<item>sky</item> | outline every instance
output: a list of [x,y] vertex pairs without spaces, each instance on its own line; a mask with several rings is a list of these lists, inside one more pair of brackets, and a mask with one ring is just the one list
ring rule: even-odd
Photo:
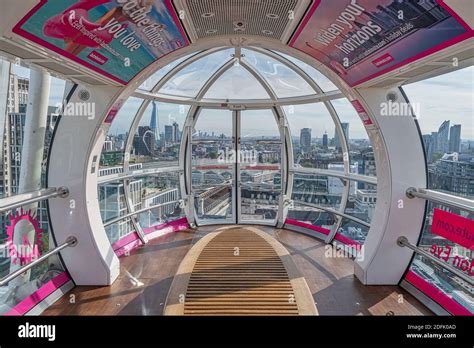
[[467,140],[474,140],[474,67],[473,66],[423,81],[404,86],[403,88],[411,103],[419,103],[421,112],[418,116],[418,120],[423,134],[427,134],[438,130],[439,126],[446,120],[451,120],[451,125],[456,124],[461,124],[461,138]]
[[[403,86],[410,102],[416,104],[419,108],[418,120],[423,134],[428,134],[437,130],[444,120],[451,120],[451,125],[462,124],[461,138],[465,140],[474,140],[474,67],[471,66],[451,73],[408,85]],[[334,124],[323,104],[308,104],[285,108],[293,136],[298,136],[301,128],[311,128],[313,137],[321,138],[326,131],[331,139],[334,135]],[[248,59],[270,82],[276,91],[287,96],[295,95],[308,89],[301,85],[300,79],[280,66],[255,55],[249,55]],[[246,73],[245,78],[239,77],[240,67],[233,67],[232,71],[222,76],[222,81],[217,83],[208,93],[208,98],[230,96],[229,91],[237,91],[241,97],[261,96],[262,87]],[[207,60],[203,61],[203,65],[195,64],[187,69],[165,88],[169,91],[176,90],[182,84],[194,86],[186,90],[192,95],[192,89],[196,91],[203,85],[207,77],[218,67]],[[350,122],[350,139],[366,139],[367,134],[357,114],[350,103],[346,99],[333,101],[334,106],[342,122]],[[141,100],[131,97],[120,112],[113,124],[109,134],[118,134],[127,132],[135,114],[141,104]],[[158,103],[158,112],[161,133],[164,131],[164,125],[177,121],[182,130],[188,108]],[[268,125],[270,119],[265,117],[263,112],[260,120],[257,112],[248,112],[256,118],[254,123],[250,117],[246,118],[247,132],[268,136],[275,135],[273,127]],[[199,123],[198,130],[220,133],[227,133],[229,117],[223,115],[222,119],[215,116]],[[65,81],[55,78],[51,78],[50,106],[62,101]],[[326,90],[332,89],[332,85],[319,74],[311,72],[312,76],[321,80],[321,86]],[[18,75],[28,77],[30,70],[14,65],[13,72]],[[141,124],[148,125],[152,109],[150,107],[145,114]],[[227,58],[221,51],[219,60]],[[203,75],[203,70],[210,72]]]
[[[437,130],[444,120],[451,120],[451,124],[462,124],[462,130],[461,137],[465,140],[474,140],[474,67],[470,67],[427,80],[407,85],[403,87],[410,102],[418,104],[421,112],[417,116],[423,134],[427,134]],[[285,107],[293,136],[298,136],[301,128],[311,128],[313,137],[321,138],[326,131],[331,139],[334,135],[334,124],[328,112],[322,104],[309,104],[307,105],[297,105],[292,108]],[[240,78],[231,79],[237,73],[231,72],[222,76],[222,82],[218,82],[215,87],[210,90],[208,97],[224,97],[229,95],[229,91],[238,91],[239,95],[244,97],[261,96],[261,87],[251,81],[246,82]],[[359,117],[350,103],[344,99],[332,101],[335,108],[342,122],[350,122],[350,139],[367,139],[367,134]],[[259,64],[263,74],[276,86],[281,82],[285,83],[283,91],[287,95],[291,95],[293,85],[296,92],[305,90],[293,76],[268,65]],[[139,103],[135,99],[125,105],[111,132],[113,134],[124,132],[131,122],[128,114],[133,113]],[[226,134],[228,127],[227,110],[221,119],[214,117],[208,121],[202,120],[197,128]],[[204,84],[205,78],[201,71],[194,73],[189,69],[184,76],[179,76],[177,84],[181,84],[187,80],[193,80],[193,85],[197,88]],[[268,122],[258,119],[258,114],[253,112],[256,118],[252,125],[255,133],[259,132],[263,136],[269,136],[274,134],[273,130],[268,126]],[[158,104],[160,118],[180,118],[177,114],[176,107],[163,104]],[[322,80],[323,89],[328,90],[334,85]],[[164,127],[164,122],[160,120],[160,124]],[[275,82],[278,79],[286,81]]]

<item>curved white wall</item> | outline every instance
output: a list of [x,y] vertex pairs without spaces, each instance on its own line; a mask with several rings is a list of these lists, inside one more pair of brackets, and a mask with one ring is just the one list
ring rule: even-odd
[[[106,132],[101,126],[104,115],[118,90],[117,88],[102,86],[95,88],[78,86],[70,99],[71,103],[84,101],[78,99],[78,93],[85,88],[90,93],[91,97],[88,103],[95,103],[96,114],[94,120],[80,115],[70,115],[62,117],[57,127],[50,155],[50,164],[48,170],[48,185],[52,187],[64,186],[69,188],[70,194],[66,199],[60,199],[50,200],[49,206],[51,219],[50,223],[56,240],[60,244],[65,241],[68,236],[76,236],[78,240],[77,246],[73,248],[68,248],[61,252],[66,267],[77,285],[111,285],[119,273],[119,262],[107,237],[100,214],[98,198],[97,179],[100,155]],[[94,157],[98,162],[93,164]],[[95,173],[91,172],[95,165]]]

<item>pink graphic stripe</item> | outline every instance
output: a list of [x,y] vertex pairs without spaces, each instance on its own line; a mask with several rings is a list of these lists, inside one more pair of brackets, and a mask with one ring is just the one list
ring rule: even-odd
[[313,231],[327,235],[330,233],[330,230],[319,226],[316,226],[302,222],[295,220],[290,219],[286,219],[285,224],[294,226],[301,227],[307,229],[313,230]]
[[355,246],[357,250],[358,249],[362,246],[359,242],[353,240],[337,232],[334,239],[346,245],[353,246]]
[[150,234],[156,231],[157,231],[169,228],[171,233],[172,232],[176,232],[185,229],[190,228],[186,217],[179,219],[174,221],[159,225],[154,226],[144,229],[144,233],[146,234]]
[[63,272],[51,280],[45,284],[39,289],[22,301],[9,311],[3,315],[7,316],[22,316],[29,312],[33,308],[42,301],[66,283],[71,280],[67,272]]
[[[118,257],[123,256],[127,252],[131,251],[135,249],[143,244],[136,232],[133,232],[112,244],[112,247]],[[188,222],[186,218],[182,218],[177,220],[163,224],[144,229],[144,233],[147,235],[157,231],[163,231],[166,233],[164,235],[184,230],[189,228]]]
[[425,294],[438,303],[442,307],[446,310],[453,315],[468,316],[474,315],[468,310],[461,305],[443,292],[428,282],[412,271],[409,271],[404,279],[406,280]]

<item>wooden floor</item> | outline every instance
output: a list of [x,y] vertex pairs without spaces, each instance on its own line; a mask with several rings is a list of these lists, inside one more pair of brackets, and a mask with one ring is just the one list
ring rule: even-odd
[[290,259],[286,257],[289,253],[276,240],[258,229],[251,227],[230,227],[218,232],[209,234],[197,243],[182,262],[169,294],[165,314],[170,315],[311,315],[317,314],[313,299],[304,278],[292,272],[295,268]]
[[[178,271],[179,265],[193,245],[198,239],[194,231],[183,231],[154,241],[132,252],[130,256],[121,258],[121,273],[117,281],[110,287],[77,287],[45,311],[42,315],[159,315],[163,314],[166,299],[174,277]],[[398,286],[363,286],[353,274],[354,265],[352,260],[347,258],[328,257],[326,247],[323,242],[308,236],[285,230],[259,226],[257,228],[266,232],[277,240],[288,250],[293,263],[306,280],[320,315],[433,315],[426,307]],[[219,226],[199,227],[199,235],[213,232],[220,228]]]

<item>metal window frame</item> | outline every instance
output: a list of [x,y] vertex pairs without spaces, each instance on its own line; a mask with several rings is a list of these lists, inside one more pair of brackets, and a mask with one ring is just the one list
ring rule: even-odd
[[[192,130],[202,109],[224,109],[233,110],[236,115],[234,119],[238,118],[239,111],[236,107],[246,110],[271,109],[274,113],[279,129],[282,142],[282,188],[277,217],[271,225],[283,225],[286,218],[291,197],[295,172],[336,177],[342,179],[346,184],[341,197],[341,203],[337,212],[332,211],[338,220],[325,240],[328,243],[332,242],[342,223],[343,218],[352,220],[365,226],[369,224],[344,213],[349,199],[350,181],[358,181],[377,185],[377,178],[369,177],[350,173],[350,162],[348,141],[345,137],[339,117],[331,101],[344,98],[344,94],[338,90],[325,92],[303,69],[285,57],[273,51],[251,46],[245,48],[267,56],[284,65],[304,80],[315,91],[315,95],[282,98],[278,98],[270,83],[240,54],[240,48],[235,48],[234,57],[223,63],[204,83],[194,98],[174,96],[159,93],[160,89],[177,74],[191,64],[213,53],[234,47],[222,46],[200,52],[191,56],[171,69],[150,91],[138,89],[131,95],[144,100],[142,104],[135,115],[126,142],[123,168],[124,172],[99,179],[99,184],[117,181],[125,183],[136,177],[151,176],[166,172],[178,172],[180,176],[180,187],[185,207],[186,215],[191,226],[198,222],[195,215],[191,172]],[[291,134],[283,106],[290,105],[310,104],[312,103],[323,103],[332,119],[339,137],[343,154],[344,172],[339,173],[334,171],[294,167],[294,163]],[[156,101],[190,106],[184,126],[178,162],[178,166],[168,167],[160,167],[142,170],[130,171],[129,156],[134,137],[145,111],[152,100]],[[269,95],[269,99],[227,100],[204,99],[207,92],[218,79],[234,65],[236,61],[256,79]],[[125,189],[126,200],[129,213],[133,215],[134,209],[131,203],[129,190]],[[237,207],[233,207],[234,217],[233,222],[244,223],[235,214]],[[141,230],[139,222],[132,219],[137,231]],[[233,192],[233,205],[237,203],[236,188]],[[266,224],[261,221],[249,221],[248,223]],[[199,225],[204,223],[200,220]],[[317,206],[314,208],[325,208]]]

